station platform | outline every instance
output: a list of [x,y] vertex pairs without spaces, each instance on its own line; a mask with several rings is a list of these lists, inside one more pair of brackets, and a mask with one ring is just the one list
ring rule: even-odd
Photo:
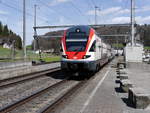
[[99,72],[98,72],[96,76],[85,88],[78,91],[79,93],[72,95],[71,99],[68,99],[64,105],[59,108],[53,113],[150,113],[150,109],[149,108],[143,109],[137,109],[133,106],[131,105],[129,100],[128,98],[128,94],[127,92],[123,92],[121,88],[120,89],[120,84],[121,83],[117,82],[118,78],[117,79],[118,75],[116,72],[117,63],[118,59],[115,59],[107,66]]
[[8,69],[13,68],[21,67],[26,66],[31,66],[33,64],[30,62],[22,61],[18,61],[16,62],[0,62],[0,70]]
[[[55,68],[60,67],[60,63],[58,61],[57,63],[53,63],[41,65],[31,66],[33,65],[27,65],[17,64],[10,66],[6,68],[1,68],[0,71],[0,80],[8,79],[11,78],[21,76],[26,74],[38,72],[43,71],[50,69],[51,69]],[[15,66],[16,65],[18,66]]]
[[144,109],[149,108],[150,104],[150,86],[149,88],[150,84],[150,64],[144,63],[145,62],[139,63],[129,62],[128,64],[127,62],[127,67],[126,69],[122,69],[122,73],[123,71],[126,72],[119,75],[122,76],[126,76],[127,79],[123,80],[121,80],[121,87],[126,88],[126,90],[128,93],[128,97],[130,101],[133,105],[135,108],[140,109]]
[[148,94],[149,93],[150,95],[150,64],[144,63],[128,63],[128,66],[126,70],[127,70],[127,75],[128,73],[129,78],[133,84],[133,86],[138,87],[139,87],[146,90]]
[[[119,82],[117,82],[118,78],[117,79],[118,75],[115,68],[111,68],[115,65],[116,65],[116,61],[114,60],[110,65],[110,69],[109,67],[106,73],[105,72],[106,77],[97,90],[95,94],[90,101],[86,107],[82,112],[83,113],[150,113],[150,107],[148,106],[145,108],[136,108],[133,102],[132,104],[129,96],[129,92],[122,91],[121,87]],[[150,81],[149,83],[150,77],[150,69],[147,64],[138,64],[130,63],[127,68],[127,73],[130,73],[132,77],[127,78],[130,79],[131,79],[131,83],[133,83],[133,85],[132,89],[135,85],[135,89],[138,86],[145,89],[145,90],[149,92],[150,90],[149,91]],[[145,103],[141,103],[143,107],[143,105]],[[137,102],[139,102],[140,103],[138,99]],[[148,100],[143,100],[146,101]],[[143,78],[142,76],[143,74]],[[149,94],[148,92],[147,94]]]

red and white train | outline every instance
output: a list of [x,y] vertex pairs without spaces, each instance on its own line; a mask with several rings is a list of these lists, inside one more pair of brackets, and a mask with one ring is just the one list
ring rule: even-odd
[[111,55],[111,47],[102,41],[102,39],[96,35],[96,33],[94,29],[88,26],[75,26],[70,28],[64,32],[64,35],[61,40],[61,51],[62,55],[61,64],[61,69],[65,71],[79,71],[81,70],[94,71],[94,72],[99,70],[101,66],[108,62],[109,59],[112,58]]

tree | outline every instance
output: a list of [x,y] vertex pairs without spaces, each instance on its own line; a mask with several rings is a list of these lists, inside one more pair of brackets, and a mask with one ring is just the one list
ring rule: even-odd
[[0,24],[0,35],[2,35],[3,27],[1,21]]
[[12,30],[9,30],[9,34],[12,35],[14,34]]
[[16,45],[15,45],[18,49],[22,49],[22,41],[20,36],[18,35],[19,36],[15,36],[17,37],[16,40]]
[[3,36],[9,36],[9,31],[7,25],[4,25],[3,34]]
[[0,22],[0,36],[4,41],[4,43],[10,44],[15,41],[15,48],[20,49],[22,49],[22,41],[20,36],[19,35],[15,35],[17,34],[12,31],[13,30],[8,29],[8,26],[6,25],[2,26],[4,25]]

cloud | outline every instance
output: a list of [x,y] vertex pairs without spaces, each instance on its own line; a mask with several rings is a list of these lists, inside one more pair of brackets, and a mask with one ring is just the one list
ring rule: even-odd
[[[112,8],[108,8],[100,11],[98,13],[99,16],[103,15],[107,15],[118,14],[125,14],[130,13],[130,10],[128,9],[124,9],[121,7],[110,7]],[[87,12],[87,15],[95,15],[95,10],[91,10]]]
[[8,20],[8,18],[4,17],[1,16],[0,18],[0,22],[4,23],[2,24],[7,24]]
[[143,6],[143,7],[136,9],[137,14],[138,13],[141,12],[145,12],[150,11],[150,6]]
[[146,17],[138,16],[136,18],[136,22],[140,24],[150,23],[150,16],[144,16]]
[[54,6],[59,4],[69,2],[71,0],[52,0],[49,4],[50,6]]
[[122,9],[119,11],[115,13],[120,14],[129,14],[130,12],[130,10],[128,9]]
[[[130,23],[130,17],[116,17],[112,19],[111,22],[112,23],[116,23],[114,24],[119,23]],[[144,16],[146,17],[138,16],[135,18],[135,20],[137,24],[141,24],[150,23],[150,16]]]
[[[123,0],[117,0],[119,2],[123,2]],[[115,1],[116,1],[116,0],[115,0]]]
[[[127,9],[125,9],[121,7],[117,6],[119,7],[113,7],[102,10],[96,13],[100,16],[101,16],[104,15],[102,16],[107,15],[115,15],[126,14],[130,14],[130,9],[125,8]],[[136,8],[136,13],[145,12],[146,12],[150,11],[150,6],[144,6],[142,7]],[[95,15],[95,10],[91,10],[87,12],[87,15]],[[122,0],[117,0],[120,1],[124,1]]]
[[103,15],[107,15],[112,13],[117,12],[121,10],[121,7],[111,7],[113,8],[109,8],[101,11],[102,16]]
[[10,14],[8,12],[1,10],[0,9],[0,14],[5,15]]
[[111,22],[116,24],[117,23],[129,23],[130,21],[130,17],[116,17],[112,19]]
[[65,18],[61,16],[59,19],[58,24],[61,25],[65,23],[66,23],[65,20]]

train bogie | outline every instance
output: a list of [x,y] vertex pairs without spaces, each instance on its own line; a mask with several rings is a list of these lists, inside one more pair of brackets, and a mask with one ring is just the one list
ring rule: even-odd
[[66,62],[62,61],[61,64],[61,69],[64,70],[75,72],[80,71],[92,71],[92,72],[96,71],[97,67],[97,63],[95,61],[87,62],[89,61],[85,62],[75,62],[77,61],[73,62]]

